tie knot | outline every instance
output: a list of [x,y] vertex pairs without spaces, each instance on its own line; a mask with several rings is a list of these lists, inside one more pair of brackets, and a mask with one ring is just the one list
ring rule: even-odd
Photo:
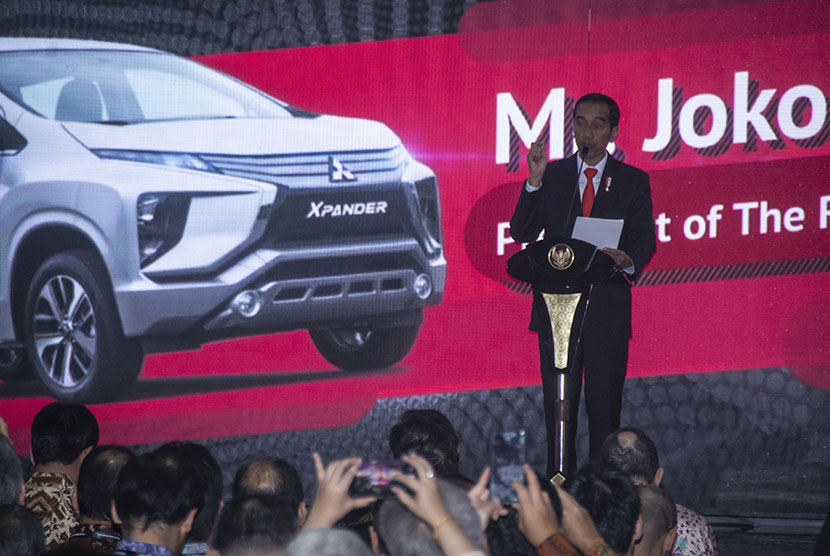
[[589,183],[593,183],[593,179],[598,172],[598,170],[594,168],[586,168],[584,171]]

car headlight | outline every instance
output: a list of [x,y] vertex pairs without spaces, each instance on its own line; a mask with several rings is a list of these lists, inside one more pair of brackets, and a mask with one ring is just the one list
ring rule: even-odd
[[184,230],[190,205],[190,195],[178,193],[144,193],[139,196],[137,202],[137,223],[140,265],[143,268],[149,265],[171,249],[181,240]]
[[173,153],[142,151],[137,151],[110,149],[93,149],[92,152],[101,158],[123,160],[146,163],[158,164],[167,166],[219,173],[217,169],[207,162],[195,155],[184,153]]

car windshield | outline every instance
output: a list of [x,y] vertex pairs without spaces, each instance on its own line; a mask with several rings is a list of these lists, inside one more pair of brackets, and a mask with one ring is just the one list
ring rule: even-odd
[[64,121],[96,122],[123,125],[154,121],[186,119],[242,118],[249,117],[290,118],[296,110],[235,79],[190,60],[165,53],[124,50],[45,50],[41,51],[17,51],[0,53],[0,90],[21,105],[46,118]]

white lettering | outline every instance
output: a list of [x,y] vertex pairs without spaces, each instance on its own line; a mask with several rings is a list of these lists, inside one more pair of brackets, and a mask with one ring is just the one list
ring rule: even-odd
[[820,229],[828,229],[828,222],[830,219],[830,195],[825,195],[820,198],[820,204],[819,225]]
[[734,110],[733,143],[746,143],[747,137],[748,125],[752,125],[762,141],[771,141],[777,138],[769,123],[762,113],[769,103],[775,93],[775,89],[765,89],[759,92],[757,99],[752,107],[748,109],[749,95],[748,87],[749,83],[748,72],[736,72],[734,83]]
[[497,239],[496,237],[497,248],[496,252],[499,257],[505,254],[505,246],[514,243],[515,241],[509,234],[510,225],[509,222],[499,222],[497,225]]
[[538,138],[547,122],[549,122],[549,159],[558,159],[564,157],[564,88],[553,88],[549,93],[530,128],[526,119],[511,93],[497,93],[496,152],[496,164],[507,164],[510,159],[510,128],[514,129],[519,137],[527,148]]
[[306,220],[312,217],[312,216],[317,217],[321,217],[320,210],[324,204],[324,202],[320,202],[316,203],[311,201],[311,209],[306,216]]
[[687,239],[694,240],[700,239],[704,234],[706,230],[706,224],[704,218],[699,215],[693,215],[688,217],[684,223],[684,234]]
[[[778,109],[778,124],[782,132],[792,139],[806,139],[818,133],[823,126],[827,112],[826,100],[822,90],[812,85],[798,85],[785,92],[781,98]],[[811,118],[808,124],[798,127],[793,120],[792,113],[794,102],[800,98],[806,98],[810,103]]]
[[[727,122],[727,112],[725,104],[716,94],[700,94],[694,96],[687,101],[681,109],[679,120],[680,134],[684,142],[694,148],[704,148],[716,144],[722,137],[725,131]],[[710,109],[712,122],[710,130],[702,136],[698,134],[694,126],[694,119],[696,111],[704,107]]]
[[759,207],[758,202],[745,202],[741,203],[734,203],[731,209],[741,211],[741,235],[749,235],[750,231],[750,222],[751,210]]
[[657,130],[654,137],[643,141],[642,151],[647,152],[656,152],[661,150],[667,146],[670,140],[671,135],[672,117],[672,104],[673,82],[673,78],[666,78],[658,80],[657,126]]
[[795,232],[803,230],[803,223],[805,216],[805,212],[803,208],[799,207],[792,207],[784,213],[784,228],[790,232]]
[[666,228],[671,222],[671,218],[667,216],[665,212],[658,214],[658,218],[654,221],[657,227],[658,235],[658,240],[663,243],[671,241],[671,237],[668,233]]

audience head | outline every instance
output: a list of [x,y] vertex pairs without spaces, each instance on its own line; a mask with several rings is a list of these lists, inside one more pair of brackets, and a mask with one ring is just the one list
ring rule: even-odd
[[372,556],[372,552],[356,533],[347,530],[319,528],[314,528],[301,533],[287,546],[284,556],[305,556],[309,555],[320,556]]
[[598,531],[610,548],[619,554],[628,554],[634,541],[639,539],[641,532],[641,512],[639,495],[636,488],[627,475],[614,466],[604,461],[594,461],[583,466],[565,485],[566,489],[589,513]]
[[[434,540],[432,531],[429,526],[418,518],[397,500],[393,499],[382,502],[376,521],[378,532],[389,552],[390,556],[440,556],[444,554]],[[470,501],[465,490],[442,479],[437,479],[440,493],[446,507],[452,518],[456,520],[461,528],[479,550],[483,549],[481,522],[477,512]]]
[[445,478],[455,476],[458,472],[459,460],[459,440],[455,429],[448,419],[440,411],[432,409],[413,409],[406,411],[392,428],[389,437],[390,448],[394,457],[399,458],[406,453],[413,452],[417,453],[426,459],[432,466],[437,475]]
[[286,507],[293,508],[299,522],[302,522],[307,512],[304,500],[304,495],[302,481],[295,467],[283,459],[275,457],[270,457],[253,461],[240,468],[236,473],[233,485],[233,497],[237,498],[250,495],[263,495],[273,497]]
[[295,510],[284,501],[261,495],[250,495],[234,499],[223,507],[219,517],[214,538],[214,547],[222,552],[239,542],[260,540],[272,543],[281,548],[287,545],[296,534],[298,530],[297,516]]
[[642,510],[643,522],[643,530],[642,539],[635,547],[635,556],[662,556],[667,553],[673,545],[676,531],[676,508],[673,500],[669,494],[661,488],[653,485],[643,485],[638,488]]
[[170,454],[177,454],[186,459],[191,466],[204,498],[203,505],[196,514],[190,531],[187,537],[187,542],[208,542],[214,530],[221,506],[223,485],[221,470],[218,463],[207,447],[191,442],[172,442],[158,448],[157,453],[161,455]]
[[22,503],[23,493],[23,488],[22,465],[18,454],[16,453],[10,440],[5,436],[0,435],[0,505]]
[[134,453],[127,447],[116,445],[101,445],[92,450],[83,461],[78,478],[77,493],[79,513],[83,517],[98,522],[112,522],[112,508],[113,496],[120,471],[127,463],[135,458]]
[[126,463],[119,475],[114,494],[114,519],[122,523],[122,537],[131,541],[135,535],[147,533],[150,529],[163,533],[166,537],[175,539],[166,546],[177,553],[183,545],[186,535],[190,531],[195,514],[202,506],[204,501],[203,487],[192,462],[178,451],[164,450],[142,455]]
[[658,486],[663,476],[663,470],[660,466],[656,445],[643,431],[637,428],[622,428],[608,436],[601,445],[600,459],[614,465],[628,475],[635,484],[653,484]]
[[40,519],[32,512],[26,508],[16,503],[0,506],[0,556],[35,556],[41,554],[45,547],[45,537]]
[[97,445],[99,438],[99,427],[96,419],[89,409],[79,404],[53,402],[44,407],[35,415],[31,428],[31,448],[32,462],[36,465],[51,463],[58,463],[66,465],[78,464],[89,451]]

